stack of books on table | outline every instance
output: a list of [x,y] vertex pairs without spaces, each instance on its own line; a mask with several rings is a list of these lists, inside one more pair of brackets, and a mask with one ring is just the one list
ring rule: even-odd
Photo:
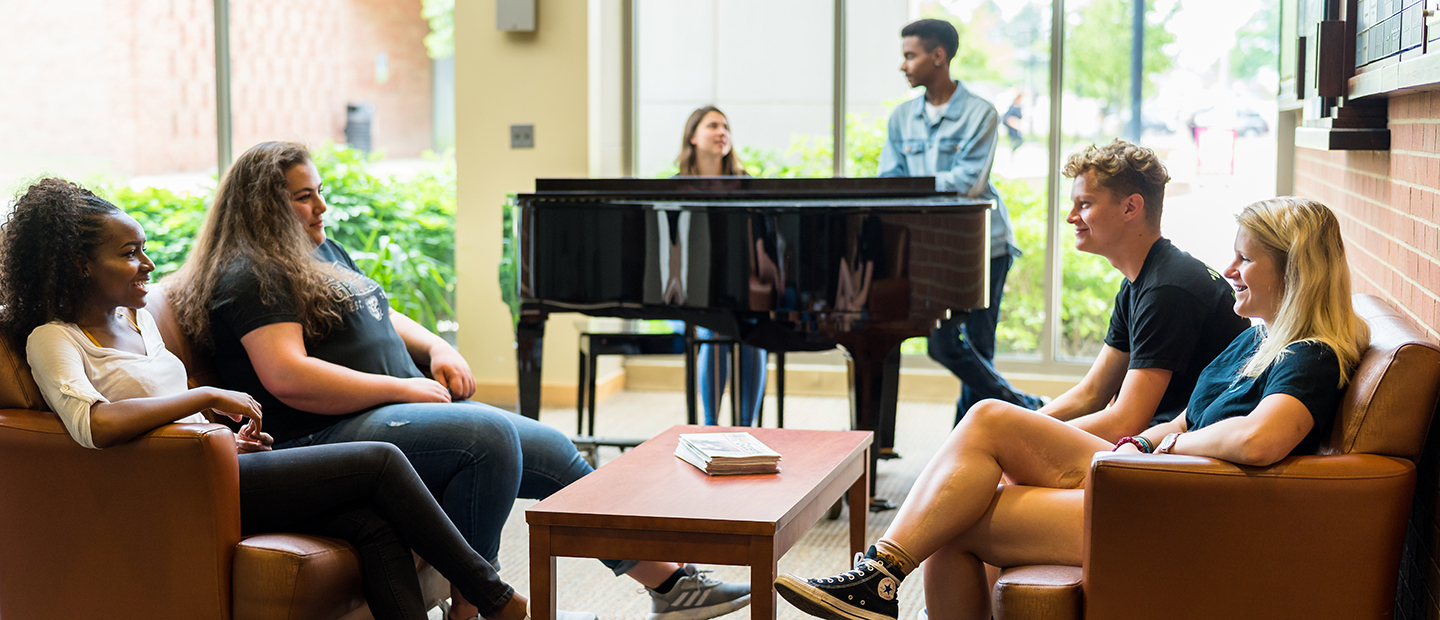
[[703,433],[681,434],[675,454],[679,458],[710,475],[724,475],[778,473],[781,455],[768,447],[747,432]]

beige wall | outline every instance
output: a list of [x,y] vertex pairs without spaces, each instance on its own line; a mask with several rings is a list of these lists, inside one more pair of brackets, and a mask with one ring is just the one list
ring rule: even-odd
[[[454,17],[456,50],[457,244],[459,347],[471,364],[479,384],[478,399],[509,407],[515,404],[515,359],[509,315],[500,298],[496,273],[501,237],[501,205],[507,193],[533,192],[536,177],[587,177],[591,171],[590,118],[596,106],[589,93],[590,7],[583,0],[546,0],[537,3],[537,31],[528,34],[496,31],[494,2],[456,2]],[[573,403],[576,374],[577,326],[586,323],[579,315],[553,315],[547,325],[544,355],[544,397],[548,404]],[[535,127],[535,148],[513,150],[509,146],[509,124],[532,123]]]

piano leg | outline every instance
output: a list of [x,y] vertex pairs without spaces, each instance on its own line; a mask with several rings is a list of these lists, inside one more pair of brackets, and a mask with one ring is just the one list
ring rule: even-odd
[[[907,337],[867,332],[852,332],[835,338],[848,352],[851,385],[852,429],[875,432],[875,449],[870,451],[871,471],[875,472],[876,461],[880,458],[897,458],[893,448],[900,359],[899,346]],[[877,476],[872,475],[870,481],[871,511],[892,510],[896,506],[886,499],[874,497]]]
[[519,414],[538,420],[540,409],[541,387],[541,376],[545,320],[543,316],[536,320],[527,320],[523,315],[516,328],[516,346]]

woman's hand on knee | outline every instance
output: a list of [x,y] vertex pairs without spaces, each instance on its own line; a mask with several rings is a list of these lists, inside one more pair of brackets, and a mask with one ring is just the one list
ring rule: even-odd
[[430,352],[430,362],[431,374],[435,380],[447,388],[455,400],[462,400],[470,398],[475,393],[476,385],[472,371],[463,357],[453,348],[446,344],[442,346],[437,346]]
[[439,382],[421,377],[413,378],[396,379],[398,392],[396,402],[407,403],[443,403],[452,401],[450,391]]

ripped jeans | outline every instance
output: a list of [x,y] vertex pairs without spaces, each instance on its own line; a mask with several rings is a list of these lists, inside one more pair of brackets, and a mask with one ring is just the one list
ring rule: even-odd
[[[329,427],[275,446],[281,448],[360,441],[378,441],[393,444],[407,456],[420,478],[470,545],[491,564],[496,564],[502,529],[516,498],[543,499],[593,470],[563,433],[536,420],[473,401],[449,403],[421,403],[385,405],[342,420]],[[635,566],[634,561],[601,560],[618,576]]]

